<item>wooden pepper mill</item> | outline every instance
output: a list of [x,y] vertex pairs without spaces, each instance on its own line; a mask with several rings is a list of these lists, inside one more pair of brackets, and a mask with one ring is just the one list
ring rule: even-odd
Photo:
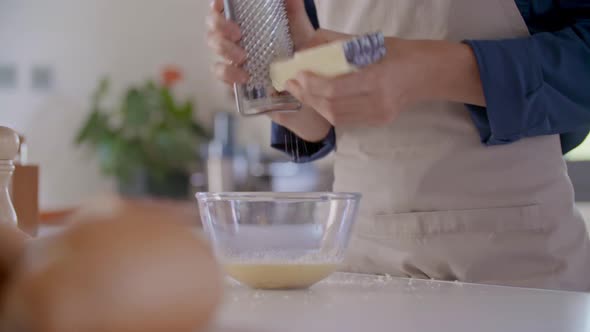
[[10,196],[9,187],[14,169],[14,160],[17,156],[20,144],[19,137],[16,132],[9,128],[0,126],[0,223],[9,223],[17,226],[17,218]]
[[21,230],[34,237],[37,235],[39,226],[39,165],[28,163],[27,156],[27,146],[25,136],[19,136],[20,142],[20,147],[18,156],[14,163],[15,169],[12,177],[11,194],[12,203],[17,215],[18,221],[18,226]]

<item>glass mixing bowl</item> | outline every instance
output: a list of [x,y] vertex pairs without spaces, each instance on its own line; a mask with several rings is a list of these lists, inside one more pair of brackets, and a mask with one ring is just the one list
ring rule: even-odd
[[361,196],[356,193],[198,193],[197,195],[204,229],[211,243],[217,257],[230,276],[242,283],[254,288],[277,289],[307,288],[334,272],[343,260],[357,212]]

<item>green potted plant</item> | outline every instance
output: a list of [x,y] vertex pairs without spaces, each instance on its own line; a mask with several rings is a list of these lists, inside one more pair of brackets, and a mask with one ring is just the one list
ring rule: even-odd
[[199,146],[210,139],[210,134],[194,117],[194,107],[191,101],[179,101],[173,96],[172,89],[176,82],[182,79],[182,73],[174,68],[165,69],[159,82],[150,80],[141,85],[128,88],[121,101],[114,107],[106,107],[104,101],[109,91],[109,79],[102,79],[92,97],[90,114],[76,136],[76,144],[88,146],[97,153],[102,172],[106,175],[115,177],[121,194],[129,196],[147,196],[177,199],[186,198],[190,190],[190,173],[201,165]]

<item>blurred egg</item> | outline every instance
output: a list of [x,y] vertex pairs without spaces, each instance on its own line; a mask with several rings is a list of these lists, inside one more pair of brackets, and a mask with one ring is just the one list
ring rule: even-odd
[[205,241],[187,226],[169,220],[165,211],[123,204],[116,212],[106,215],[85,214],[64,232],[52,237],[36,241],[28,250],[23,263],[9,291],[3,318],[14,331],[23,330],[33,332],[83,332],[87,331],[108,332],[196,332],[207,327],[214,317],[221,300],[223,283],[220,269]]
[[23,253],[28,236],[15,226],[10,224],[0,223],[0,297],[2,294],[6,283],[10,277],[15,266],[18,260]]

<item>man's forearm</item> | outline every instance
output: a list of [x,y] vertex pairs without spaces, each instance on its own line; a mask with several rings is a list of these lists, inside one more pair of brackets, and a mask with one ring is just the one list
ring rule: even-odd
[[421,100],[445,100],[481,106],[485,106],[485,99],[476,58],[470,46],[460,43],[445,41],[415,40],[405,40],[397,38],[389,38],[388,43],[389,52],[397,53],[413,66],[420,82],[416,97]]
[[273,113],[269,113],[269,115],[274,122],[282,126],[287,128],[299,137],[310,143],[322,142],[328,134],[331,128],[330,123],[320,115],[312,109],[310,107],[304,106],[301,110],[296,113],[285,113],[279,112]]
[[[304,104],[311,112],[300,112],[295,117],[275,115],[274,121],[290,129],[304,139],[315,141],[323,139],[331,125],[338,127],[363,124],[376,125],[391,121],[401,112],[419,102],[442,100],[484,106],[485,100],[476,58],[468,45],[443,41],[418,41],[395,38],[386,38],[387,53],[383,59],[373,65],[341,75],[325,76],[308,71],[300,71],[294,79],[287,80],[285,85],[287,90]],[[321,29],[312,39],[322,44],[329,40],[337,40],[347,36]],[[318,124],[322,125],[320,129],[316,128]]]

